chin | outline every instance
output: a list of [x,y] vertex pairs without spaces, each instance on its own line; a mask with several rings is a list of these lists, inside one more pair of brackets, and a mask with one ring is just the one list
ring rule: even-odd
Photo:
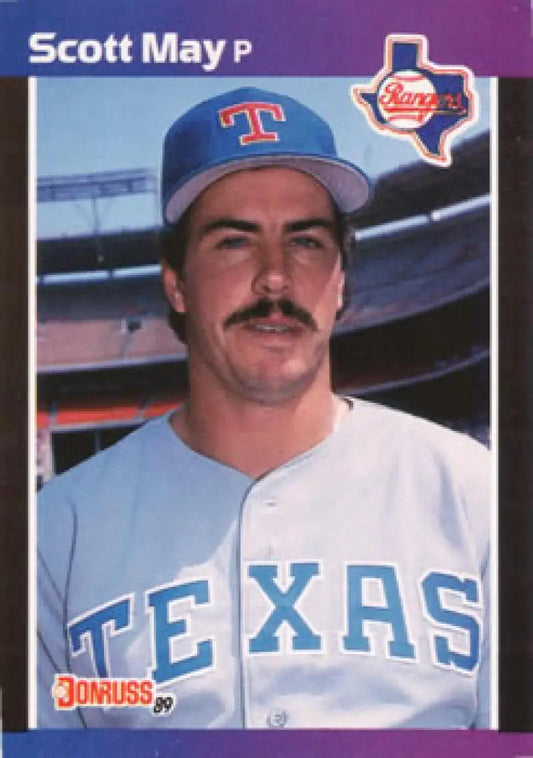
[[320,366],[306,367],[286,367],[282,370],[262,366],[253,372],[240,370],[238,379],[244,395],[257,402],[266,405],[276,405],[299,397],[305,393],[317,378],[320,372]]

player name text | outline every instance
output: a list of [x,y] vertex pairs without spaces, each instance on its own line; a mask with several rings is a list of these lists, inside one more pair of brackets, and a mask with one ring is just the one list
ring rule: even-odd
[[111,33],[105,39],[87,38],[82,39],[70,38],[61,38],[54,32],[36,32],[29,37],[28,44],[30,52],[29,62],[33,64],[44,64],[57,63],[69,65],[76,64],[96,65],[101,63],[110,64],[130,64],[136,62],[147,64],[170,64],[199,66],[205,72],[213,72],[218,68],[223,58],[230,56],[232,64],[239,64],[251,54],[253,47],[251,41],[246,39],[182,39],[177,32],[156,33],[152,32],[144,32],[137,38],[127,33],[121,36]]

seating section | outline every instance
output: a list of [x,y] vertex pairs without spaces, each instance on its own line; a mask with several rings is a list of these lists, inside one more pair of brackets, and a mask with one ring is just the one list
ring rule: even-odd
[[349,288],[350,292],[349,304],[340,324],[342,330],[366,327],[435,307],[488,284],[490,273],[490,250],[488,209],[439,222],[419,226],[407,232],[366,240],[356,247],[356,261],[350,272]]
[[[355,260],[349,271],[348,304],[336,328],[340,332],[369,327],[432,308],[488,285],[490,268],[489,217],[486,208],[437,222],[430,222],[407,231],[364,239],[357,246]],[[38,286],[37,309],[37,363],[39,372],[90,366],[107,366],[184,358],[185,349],[166,324],[166,308],[158,277],[151,273],[145,277],[115,278],[60,283],[52,279]]]

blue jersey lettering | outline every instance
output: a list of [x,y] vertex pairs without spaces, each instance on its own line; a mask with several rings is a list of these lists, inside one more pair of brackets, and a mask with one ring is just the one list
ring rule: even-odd
[[470,673],[479,662],[480,648],[480,625],[474,616],[446,608],[440,591],[450,591],[463,597],[467,603],[479,603],[479,590],[477,581],[469,578],[463,579],[454,575],[437,572],[431,572],[422,580],[422,588],[428,614],[434,621],[450,628],[451,632],[461,631],[467,642],[467,652],[462,652],[452,648],[449,636],[434,635],[435,660],[441,665],[453,667]]
[[213,644],[211,640],[205,640],[197,643],[195,655],[172,661],[170,655],[172,638],[188,634],[188,629],[185,619],[181,618],[171,622],[169,610],[172,603],[187,598],[193,598],[195,605],[201,605],[209,602],[209,589],[207,580],[198,580],[191,582],[170,586],[150,592],[147,597],[148,606],[152,608],[155,645],[155,666],[151,674],[156,683],[159,683],[178,678],[209,667],[213,664]]
[[296,609],[295,605],[313,577],[319,575],[319,564],[315,562],[308,563],[290,563],[290,574],[293,578],[291,585],[284,593],[276,583],[277,575],[277,567],[273,565],[251,565],[248,570],[248,575],[257,582],[274,607],[273,611],[256,635],[249,642],[249,649],[251,653],[274,652],[280,651],[280,644],[278,630],[284,622],[290,625],[294,633],[292,640],[292,650],[321,650],[321,636],[316,635],[306,621]]
[[[397,576],[394,567],[386,565],[348,565],[347,570],[348,590],[347,594],[348,612],[348,632],[343,638],[345,649],[350,651],[371,652],[371,641],[364,628],[366,622],[378,622],[389,626],[391,637],[387,643],[390,656],[398,658],[415,659],[415,649],[409,640]],[[376,579],[380,584],[385,601],[383,605],[368,604],[364,602],[364,583]]]
[[117,632],[122,631],[130,626],[130,598],[125,598],[104,606],[69,624],[68,629],[72,652],[77,654],[84,650],[88,652],[92,658],[96,676],[106,678],[111,676],[107,651],[107,643],[108,635],[112,633],[111,629]]

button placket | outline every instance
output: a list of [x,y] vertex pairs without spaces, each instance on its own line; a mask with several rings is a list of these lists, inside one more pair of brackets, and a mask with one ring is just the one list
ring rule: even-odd
[[284,728],[288,720],[288,714],[282,709],[272,708],[261,716],[255,696],[254,678],[255,660],[249,654],[247,642],[257,631],[259,622],[265,617],[264,599],[253,580],[248,575],[248,568],[250,564],[270,562],[276,559],[278,538],[282,526],[279,522],[281,514],[276,484],[270,481],[267,487],[264,482],[258,482],[252,487],[243,505],[240,538],[241,582],[241,628],[243,719],[245,725],[258,720],[265,726],[277,729]]
[[250,488],[242,505],[239,540],[240,586],[239,614],[240,618],[241,678],[242,712],[243,726],[249,726],[254,712],[253,662],[248,655],[247,641],[254,632],[257,625],[254,619],[260,613],[256,607],[260,600],[260,593],[250,591],[250,580],[248,576],[248,565],[252,562],[261,562],[273,560],[274,548],[268,536],[269,513],[273,515],[277,501],[274,497],[262,492],[262,483],[257,483]]
[[271,710],[268,714],[266,720],[267,725],[271,728],[283,728],[287,725],[289,717],[288,713],[284,709],[280,709],[276,708]]

